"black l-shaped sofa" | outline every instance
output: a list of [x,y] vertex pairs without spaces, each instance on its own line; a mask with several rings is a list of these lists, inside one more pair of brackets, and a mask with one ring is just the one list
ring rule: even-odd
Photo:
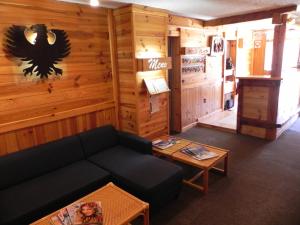
[[176,165],[151,155],[152,149],[151,142],[137,136],[115,130],[112,126],[99,127],[73,136],[0,157],[0,225],[23,225],[28,224],[54,211],[101,187],[111,181],[125,190],[150,204],[150,210],[160,209],[168,202],[177,197],[180,191],[183,177],[182,169]]

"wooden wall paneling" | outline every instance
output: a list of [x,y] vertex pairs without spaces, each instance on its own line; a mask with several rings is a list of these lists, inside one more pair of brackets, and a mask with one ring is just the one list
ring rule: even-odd
[[160,94],[159,100],[160,108],[159,112],[152,114],[150,112],[150,105],[149,101],[150,97],[145,87],[143,80],[145,77],[150,78],[163,78],[168,79],[166,71],[137,72],[137,67],[136,58],[167,57],[167,14],[165,11],[133,4],[119,9],[114,10],[114,15],[116,23],[117,37],[117,45],[119,72],[120,104],[120,119],[121,129],[133,133],[149,138],[162,133],[168,133],[169,127],[169,113],[168,94]]
[[[142,85],[144,84],[140,81],[139,80],[137,70],[137,64],[136,59],[139,55],[137,52],[137,44],[136,46],[137,40],[136,27],[135,14],[133,13],[135,6],[136,5],[132,5],[131,8],[131,15],[130,13],[132,24],[131,43],[133,51],[133,63],[132,61],[133,67],[133,73],[135,85],[135,95],[136,97],[134,102],[136,106],[136,134],[139,135],[140,135],[141,131],[141,127],[140,122],[141,124],[141,118],[139,104],[140,96],[139,88],[139,84]],[[137,11],[141,10],[141,8],[138,8]],[[145,94],[145,89],[144,92]]]
[[206,40],[203,29],[198,29],[184,28],[180,28],[180,33],[181,47],[202,47],[206,45]]
[[269,96],[269,88],[267,87],[253,87],[245,86],[244,89],[243,94],[244,92],[243,99],[243,112],[242,117],[250,118],[254,119],[263,120],[267,120],[268,118],[268,104],[271,96]]
[[125,8],[115,9],[114,12],[114,16],[116,31],[117,52],[118,74],[118,78],[120,109],[120,128],[121,130],[133,133],[138,133],[137,120],[137,113],[136,100],[137,96],[136,89],[136,80],[134,64],[135,62],[135,52],[133,44],[134,43],[133,38],[134,37],[133,30],[133,20],[130,6]]
[[[177,122],[177,126],[181,122],[181,130],[185,130],[197,124],[199,118],[200,118],[214,112],[216,110],[221,110],[222,86],[221,88],[222,83],[221,79],[222,77],[222,57],[214,57],[206,56],[206,72],[182,73],[181,68],[173,67],[173,73],[176,78],[174,86],[181,88],[175,92],[179,93],[174,95],[179,96],[180,93],[182,98],[176,98],[171,104],[176,105],[181,104],[179,115],[181,114],[181,119]],[[196,26],[188,18],[173,16],[169,16],[169,31],[174,31],[179,30],[180,38],[180,49],[187,47],[207,47],[209,43],[208,40],[210,35],[214,35],[218,32],[218,28],[209,29],[208,31],[203,29],[202,21],[198,21]],[[173,57],[173,62],[177,60]],[[178,60],[181,66],[182,62]]]
[[[159,14],[148,11],[138,11],[134,10],[133,16],[134,20],[134,36],[135,43],[134,45],[136,58],[165,57],[167,57],[167,20],[168,18],[166,13],[161,13]],[[169,132],[169,94],[167,93],[159,95],[160,111],[151,115],[150,111],[149,94],[147,93],[143,79],[145,78],[149,79],[154,78],[164,78],[168,81],[168,73],[164,70],[157,70],[159,71],[140,72],[136,73],[137,83],[137,91],[138,107],[137,111],[139,124],[138,123],[139,131],[139,135],[146,137],[152,137],[155,135]]]
[[12,131],[4,134],[0,134],[1,146],[0,154],[3,155],[11,153],[19,150],[18,143],[17,135],[16,132]]
[[222,87],[223,81],[221,80],[216,80],[215,84],[214,82],[213,84],[212,91],[213,91],[212,96],[212,112],[214,112],[223,109],[222,101],[223,103],[222,96],[223,96]]
[[178,27],[184,27],[199,28],[203,28],[203,26],[204,22],[202,20],[190,18],[178,16],[173,15],[169,15],[168,24],[171,25]]
[[93,112],[77,116],[51,122],[21,129],[0,134],[1,148],[0,155],[3,155],[28,148],[37,145],[41,144],[65,137],[66,136],[70,136],[86,130],[105,125],[109,124],[116,125],[115,111],[113,106],[111,109],[107,109],[100,111]]
[[115,109],[116,103],[113,81],[115,74],[114,70],[115,66],[114,59],[110,54],[114,50],[109,38],[112,31],[109,17],[109,10],[102,8],[94,8],[82,5],[59,2],[55,2],[57,7],[53,8],[53,0],[34,1],[30,0],[14,0],[10,1],[0,2],[0,11],[3,16],[0,22],[0,29],[2,34],[0,41],[2,47],[5,32],[12,24],[29,26],[43,23],[50,29],[62,29],[66,31],[71,43],[71,54],[60,63],[59,67],[65,71],[62,76],[57,78],[52,76],[47,80],[42,81],[34,77],[24,77],[22,71],[25,65],[7,58],[1,47],[0,54],[0,138],[5,144],[0,154],[5,154],[74,134],[84,130],[105,124],[117,124]]
[[180,37],[180,29],[176,26],[168,25],[168,37]]
[[191,124],[196,124],[199,118],[204,117],[214,112],[221,110],[222,100],[222,82],[223,81],[219,80],[208,81],[204,83],[200,83],[199,85],[189,88],[182,88],[182,125],[183,129],[186,127],[190,127]]
[[119,82],[119,78],[117,72],[118,65],[117,62],[117,54],[116,56],[117,51],[116,34],[116,30],[115,23],[113,15],[113,10],[111,9],[109,9],[108,14],[108,18],[109,36],[110,44],[111,60],[113,87],[113,92],[115,105],[116,123],[116,127],[119,128],[119,88],[118,84]]
[[133,13],[148,14],[146,15],[160,16],[164,17],[168,16],[167,11],[163,9],[151,7],[137,4],[131,4],[131,10]]

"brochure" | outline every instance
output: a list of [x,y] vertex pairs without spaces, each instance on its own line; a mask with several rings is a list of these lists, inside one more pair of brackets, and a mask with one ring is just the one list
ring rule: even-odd
[[165,149],[170,147],[176,144],[176,138],[170,138],[166,140],[163,140],[159,139],[152,142],[152,144],[153,146],[158,148],[161,149]]
[[195,147],[186,147],[181,150],[181,152],[190,156],[194,158],[194,159],[201,160],[209,159],[218,156],[218,154],[214,152],[212,152],[208,150],[203,146],[197,146]]

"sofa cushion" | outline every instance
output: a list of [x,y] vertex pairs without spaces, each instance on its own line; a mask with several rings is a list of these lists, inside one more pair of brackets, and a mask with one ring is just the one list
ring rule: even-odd
[[128,148],[119,145],[102,152],[101,152],[90,157],[87,159],[108,171],[112,174],[114,182],[133,194],[142,199],[149,202],[153,208],[161,202],[161,197],[168,194],[168,192],[172,193],[173,197],[178,193],[181,186],[183,176],[181,167],[153,156],[152,155],[142,154]]
[[146,139],[133,134],[128,133],[121,131],[118,132],[119,140],[119,144],[126,147],[137,151],[140,153],[148,154],[152,154],[152,142]]
[[89,156],[93,154],[111,147],[118,144],[118,134],[114,127],[110,125],[106,126],[105,126],[93,129],[79,134],[84,151],[86,156]]
[[109,173],[89,162],[85,160],[83,160],[36,178],[0,191],[0,224],[15,225],[27,224],[33,220],[36,220],[43,216],[68,204],[76,200],[85,194],[95,190],[109,181]]
[[83,159],[84,155],[82,149],[79,138],[75,136],[69,137],[45,144],[41,145],[25,150],[4,156],[0,158],[0,163],[1,167],[0,172],[0,190],[10,186],[24,181],[41,175],[48,172],[53,170]]

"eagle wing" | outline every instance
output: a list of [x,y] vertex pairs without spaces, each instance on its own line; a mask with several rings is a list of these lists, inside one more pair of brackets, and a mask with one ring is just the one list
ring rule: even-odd
[[56,64],[60,61],[62,61],[62,59],[70,54],[71,46],[70,41],[69,43],[68,37],[65,31],[53,29],[50,31],[54,33],[56,37],[55,42],[54,44],[50,46],[51,56],[53,60],[53,63]]
[[16,57],[20,58],[24,61],[28,61],[33,59],[34,55],[34,49],[35,51],[34,45],[31,44],[26,38],[24,32],[26,28],[25,26],[20,26],[12,25],[8,30],[6,34],[7,39],[6,46],[6,50],[9,52],[7,53]]

